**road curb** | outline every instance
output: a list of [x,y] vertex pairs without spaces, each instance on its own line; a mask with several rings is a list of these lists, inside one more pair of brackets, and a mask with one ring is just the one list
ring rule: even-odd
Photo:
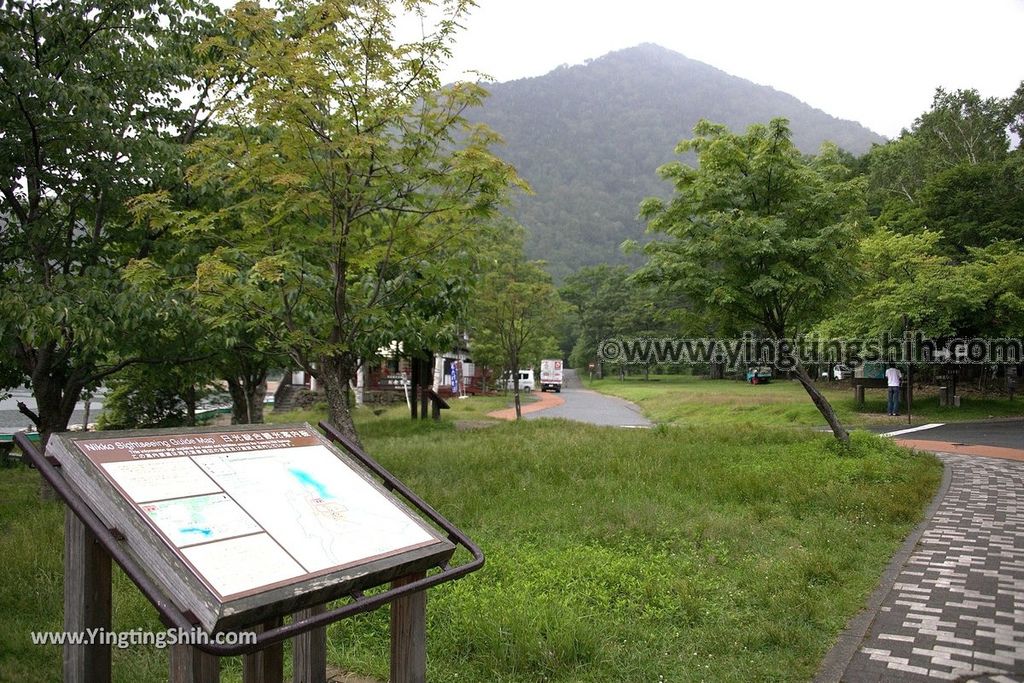
[[897,579],[916,547],[949,490],[953,468],[948,463],[944,463],[943,479],[921,521],[912,531],[893,557],[883,573],[877,586],[870,596],[865,606],[858,614],[851,618],[821,663],[813,681],[817,683],[833,683],[841,681],[847,667],[859,648],[885,599],[893,589]]

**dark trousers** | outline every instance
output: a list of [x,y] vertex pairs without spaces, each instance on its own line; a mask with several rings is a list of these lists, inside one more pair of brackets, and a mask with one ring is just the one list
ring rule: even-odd
[[892,415],[898,413],[900,405],[900,387],[888,387],[888,414]]

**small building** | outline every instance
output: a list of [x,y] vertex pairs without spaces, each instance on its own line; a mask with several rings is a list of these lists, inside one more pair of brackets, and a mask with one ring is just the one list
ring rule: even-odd
[[[382,347],[374,358],[362,364],[352,385],[356,404],[406,402],[413,375],[413,360],[405,355],[401,342],[394,342],[387,347]],[[465,395],[478,395],[494,389],[489,371],[474,364],[467,348],[455,348],[451,351],[435,352],[430,365],[431,370],[425,379],[437,394],[446,397]],[[315,393],[319,387],[316,379],[303,370],[294,370],[282,379],[282,383],[299,389],[303,387]],[[453,390],[452,371],[455,367],[455,389]]]
[[[405,401],[407,391],[411,390],[413,360],[405,355],[400,342],[394,342],[388,347],[381,348],[374,360],[364,363],[359,369],[354,386],[357,404],[368,403],[385,403]],[[476,395],[484,392],[488,386],[489,375],[472,362],[468,349],[459,348],[448,351],[435,353],[431,362],[432,373],[426,378],[435,392],[440,396]],[[455,372],[455,387],[453,391],[452,370],[454,366]]]

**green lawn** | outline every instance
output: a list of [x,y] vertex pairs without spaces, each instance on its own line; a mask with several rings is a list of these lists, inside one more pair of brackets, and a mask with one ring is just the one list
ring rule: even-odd
[[[463,421],[474,422],[495,420],[486,415],[491,412],[512,407],[513,395],[509,393],[490,396],[476,396],[464,398],[451,398],[445,399],[450,408],[442,411],[442,421]],[[376,422],[409,419],[409,409],[404,401],[385,405],[371,405],[359,410],[357,415],[360,424],[364,425]],[[314,425],[326,416],[322,408],[321,409],[297,410],[286,413],[275,413],[268,410],[264,418],[269,422],[291,421],[296,422],[308,422]],[[526,405],[537,400],[536,396],[526,393],[521,393],[521,404]]]
[[[430,681],[729,681],[809,679],[847,619],[861,607],[893,552],[916,521],[941,479],[941,468],[931,456],[915,455],[867,434],[856,434],[850,452],[838,451],[829,437],[800,430],[767,430],[746,426],[620,430],[553,421],[502,423],[484,430],[458,431],[448,417],[441,425],[364,411],[357,418],[366,448],[483,546],[487,566],[463,580],[431,590],[428,604]],[[0,588],[0,680],[43,681],[59,679],[60,656],[56,648],[31,646],[28,631],[60,628],[62,511],[57,504],[39,504],[33,470],[0,469],[0,544],[5,576]],[[386,610],[334,625],[330,631],[330,663],[347,670],[386,679],[388,646]],[[155,650],[139,647],[115,652],[116,681],[165,681],[165,657]],[[159,628],[154,612],[122,576],[115,586],[115,628]],[[469,398],[451,412],[483,413],[492,408]],[[230,663],[222,680],[239,680],[238,662]],[[284,421],[315,420],[317,415],[283,415]]]
[[[584,383],[587,387],[636,402],[647,417],[658,423],[678,425],[722,425],[739,424],[772,428],[788,425],[803,426],[824,426],[825,422],[802,387],[796,380],[779,379],[770,383],[755,386],[738,380],[713,380],[687,375],[652,375],[650,382],[638,377],[629,377],[624,382],[613,377]],[[923,390],[915,393],[912,412],[915,423],[938,421],[945,422],[1003,417],[1024,417],[1024,400],[1018,399],[965,397],[960,408],[939,407],[937,395]],[[906,424],[906,405],[901,406],[901,417],[886,416],[886,393],[884,389],[867,389],[865,405],[860,409],[855,406],[851,386],[823,382],[818,385],[846,426],[891,425],[895,427]]]

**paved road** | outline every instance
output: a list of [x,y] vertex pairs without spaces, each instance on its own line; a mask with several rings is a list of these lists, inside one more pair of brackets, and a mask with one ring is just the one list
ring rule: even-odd
[[968,680],[973,681],[1024,681],[1024,462],[942,454],[938,455],[950,470],[950,485],[907,561],[901,568],[861,642],[840,677],[847,682]]
[[[1024,418],[1023,419],[1006,420],[952,423],[948,423],[938,427],[910,432],[904,436],[917,440],[927,440],[947,442],[965,445],[982,445],[1006,448],[1024,449]],[[887,432],[906,429],[906,426],[892,425],[894,426],[873,428],[875,432]]]
[[[9,434],[27,428],[34,428],[33,423],[17,409],[17,402],[22,401],[31,409],[36,409],[36,403],[29,390],[19,388],[11,391],[12,397],[0,401],[0,434]],[[94,422],[103,410],[102,395],[91,401],[89,422]],[[84,417],[84,403],[79,402],[69,424],[73,425],[80,424]]]
[[592,424],[604,426],[635,427],[649,427],[653,424],[643,416],[634,404],[625,400],[584,389],[574,370],[564,370],[563,385],[560,395],[565,401],[563,405],[525,415],[525,419],[562,418]]

